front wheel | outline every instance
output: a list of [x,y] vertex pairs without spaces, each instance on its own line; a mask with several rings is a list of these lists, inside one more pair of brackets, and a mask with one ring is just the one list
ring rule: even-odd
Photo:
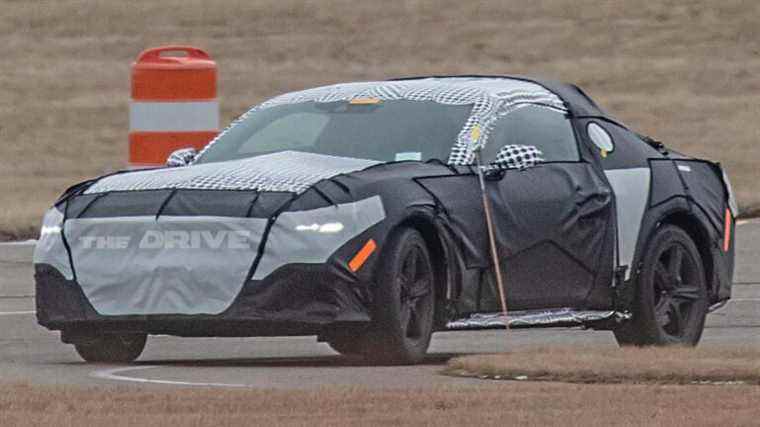
[[147,334],[134,334],[124,335],[110,334],[96,337],[83,341],[74,344],[77,352],[85,361],[90,362],[115,363],[126,363],[131,362],[137,359],[143,351],[146,344]]
[[404,228],[399,230],[390,237],[384,250],[379,272],[373,305],[373,324],[371,330],[363,338],[361,354],[368,360],[382,364],[414,364],[422,361],[427,351],[433,330],[435,302],[434,279],[434,269],[425,240],[417,230],[410,228]]
[[646,250],[641,271],[637,279],[637,294],[633,306],[633,319],[614,332],[619,345],[686,345],[693,346],[698,344],[702,334],[708,307],[707,283],[703,265],[697,248],[690,236],[681,228],[671,225],[664,225],[657,230]]

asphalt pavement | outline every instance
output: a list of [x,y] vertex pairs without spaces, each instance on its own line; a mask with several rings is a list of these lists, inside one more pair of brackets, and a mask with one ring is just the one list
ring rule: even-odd
[[[58,335],[37,325],[34,313],[34,286],[31,260],[33,244],[2,243],[0,247],[0,381],[39,384],[59,384],[150,387],[241,387],[290,389],[315,388],[327,385],[340,385],[388,388],[413,388],[474,383],[479,380],[446,377],[436,374],[453,355],[510,351],[545,345],[574,345],[617,346],[611,332],[562,329],[443,332],[434,335],[427,362],[418,366],[396,367],[377,367],[364,365],[339,356],[325,344],[317,343],[315,337],[256,338],[179,338],[164,336],[151,336],[145,351],[137,363],[129,365],[87,364],[81,361],[72,346],[61,343]],[[709,316],[701,346],[760,346],[760,220],[740,224],[737,231],[737,263],[732,301],[725,307]]]

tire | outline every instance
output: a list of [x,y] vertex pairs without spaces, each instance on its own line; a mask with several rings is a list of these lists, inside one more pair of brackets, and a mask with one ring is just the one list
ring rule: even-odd
[[[429,346],[433,330],[435,306],[434,269],[426,243],[418,231],[411,228],[401,228],[390,237],[383,252],[377,279],[373,305],[373,322],[370,329],[359,342],[361,347],[359,351],[365,359],[373,363],[394,365],[419,363],[423,360]],[[350,351],[354,349],[349,346],[343,349]]]
[[644,257],[641,271],[638,276],[636,294],[632,309],[633,319],[614,332],[619,345],[654,346],[678,345],[687,346],[694,346],[698,344],[702,334],[708,307],[707,282],[700,254],[695,244],[688,234],[680,228],[672,225],[666,225],[659,228],[648,245]]
[[77,352],[85,361],[95,363],[99,362],[104,363],[128,363],[137,359],[145,348],[147,338],[147,334],[140,334],[118,335],[115,334],[99,336],[90,340],[79,342],[74,344]]

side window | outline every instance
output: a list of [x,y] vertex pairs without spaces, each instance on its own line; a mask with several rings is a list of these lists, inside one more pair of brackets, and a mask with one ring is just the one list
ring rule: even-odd
[[579,161],[579,152],[571,123],[564,113],[541,106],[529,105],[520,108],[498,119],[492,128],[482,154],[484,161],[489,162],[495,160],[500,149],[507,145],[512,145],[534,147],[539,150],[544,161]]

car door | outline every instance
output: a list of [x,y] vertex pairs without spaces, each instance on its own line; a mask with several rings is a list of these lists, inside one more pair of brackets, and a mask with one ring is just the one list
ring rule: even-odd
[[[613,199],[611,190],[598,169],[581,158],[572,122],[564,112],[536,105],[528,105],[501,117],[492,126],[488,140],[481,154],[484,163],[491,162],[514,146],[536,147],[545,161],[523,169],[511,168],[492,175],[485,185],[492,205],[499,262],[505,281],[507,300],[510,310],[565,307],[584,308],[608,308],[609,300],[588,300],[595,286],[609,287],[612,277],[614,234]],[[482,277],[479,306],[482,311],[499,311],[492,271]]]

